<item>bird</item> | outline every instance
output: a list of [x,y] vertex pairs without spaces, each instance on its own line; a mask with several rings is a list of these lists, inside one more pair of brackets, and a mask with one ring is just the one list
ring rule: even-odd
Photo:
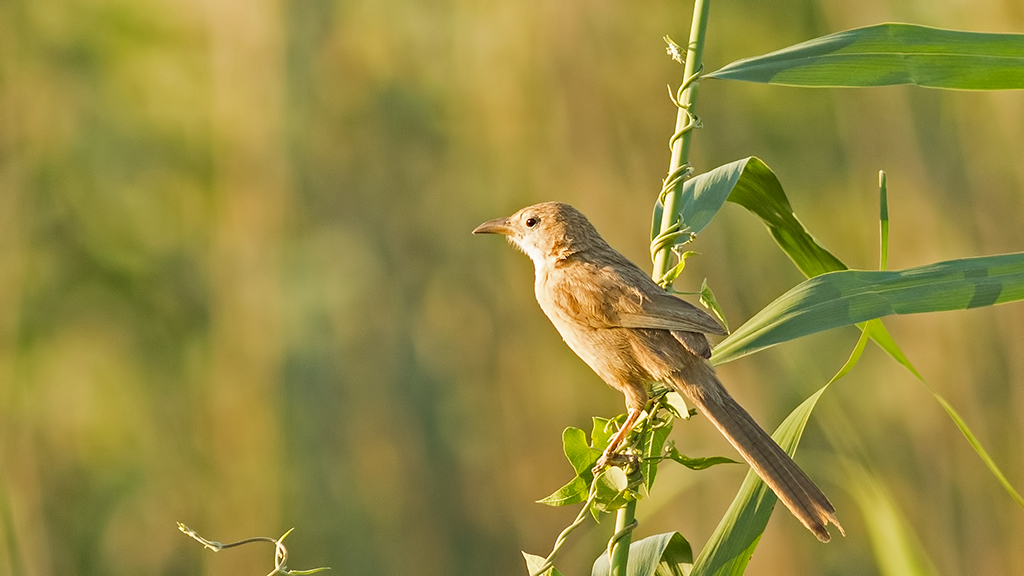
[[566,203],[546,202],[523,208],[509,217],[490,220],[477,226],[472,233],[505,235],[510,243],[532,259],[535,269],[535,296],[541,308],[567,344],[605,383],[624,394],[629,415],[599,461],[599,466],[607,463],[640,415],[648,399],[650,383],[659,381],[688,399],[717,428],[794,515],[807,528],[823,543],[832,539],[826,525],[832,523],[844,535],[833,505],[815,483],[726,390],[708,361],[712,351],[706,335],[723,335],[727,333],[711,315],[666,291],[635,264],[610,246],[581,212]]

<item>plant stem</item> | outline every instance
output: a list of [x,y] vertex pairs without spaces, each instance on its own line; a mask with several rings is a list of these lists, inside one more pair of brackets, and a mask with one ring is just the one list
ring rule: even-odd
[[[676,134],[683,132],[679,138],[673,137],[669,175],[669,179],[686,165],[692,133],[687,127],[691,121],[698,90],[698,82],[692,82],[683,94],[678,103],[680,107],[676,118]],[[696,0],[684,67],[684,83],[700,69],[710,5],[710,0]],[[678,206],[684,181],[684,178],[678,178],[670,193],[663,198],[664,208],[660,229],[664,234],[677,220]],[[653,278],[662,278],[671,266],[671,246],[665,246],[655,256]]]
[[[693,81],[676,102],[679,106],[673,138],[670,165],[667,179],[672,179],[686,165],[692,133],[693,111],[698,91],[698,83]],[[700,69],[710,5],[710,0],[696,0],[684,67],[683,83],[688,82]],[[627,572],[629,548],[631,541],[631,529],[613,542],[609,552],[610,572],[612,576],[626,576]],[[677,221],[677,208],[681,195],[684,178],[677,178],[671,192],[663,197],[664,209],[659,233],[666,233]],[[617,536],[635,523],[636,499],[617,511],[615,530]],[[657,279],[662,278],[671,266],[671,246],[667,245],[655,254],[653,277]]]
[[[628,557],[631,540],[631,529],[612,544],[609,557],[610,563],[610,572],[611,576],[626,576],[627,572]],[[618,535],[629,526],[635,522],[634,518],[637,500],[633,500],[617,511],[615,527],[615,534]]]

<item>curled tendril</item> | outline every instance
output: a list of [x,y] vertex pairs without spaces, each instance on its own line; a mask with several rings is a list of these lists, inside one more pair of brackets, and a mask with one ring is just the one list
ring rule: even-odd
[[669,146],[671,150],[677,141],[685,134],[696,127],[700,127],[700,120],[692,112],[688,104],[683,103],[683,96],[686,90],[690,88],[701,76],[703,69],[703,64],[701,64],[697,71],[686,79],[674,93],[669,86],[669,95],[670,99],[675,106],[684,112],[686,116],[686,122],[683,127],[676,131],[669,139]]
[[[659,233],[652,241],[650,247],[650,252],[653,260],[659,252],[668,247],[675,245],[680,237],[688,235],[692,238],[692,233],[682,228],[681,222],[675,222]],[[666,197],[679,183],[689,177],[692,173],[693,169],[689,164],[684,164],[672,172],[664,181],[662,190],[659,194],[658,201],[664,207]]]
[[[638,521],[635,519],[614,534],[609,540],[607,551],[610,564],[612,560],[612,553],[616,545],[619,541],[628,536],[638,527]],[[628,479],[627,490],[636,491],[643,482],[643,476],[640,466],[637,466],[629,472]],[[645,434],[650,432],[650,418],[645,427]]]
[[568,526],[558,537],[551,552],[541,566],[530,572],[530,576],[538,576],[553,567],[555,558],[567,540],[569,535],[585,521],[588,512],[597,495],[597,483],[595,480],[591,485],[587,500],[573,523]]
[[682,165],[667,176],[663,184],[663,188],[659,194],[658,202],[664,205],[667,196],[680,181],[685,179],[692,174],[693,168],[688,163]]
[[[674,149],[675,145],[685,134],[702,125],[701,121],[691,110],[689,105],[683,102],[683,95],[700,77],[704,68],[702,63],[693,74],[686,78],[675,92],[669,86],[669,98],[676,107],[683,112],[685,119],[684,125],[671,136],[668,143],[670,150]],[[652,241],[650,249],[652,260],[656,260],[658,253],[667,248],[680,243],[679,238],[689,235],[688,241],[693,239],[693,234],[682,228],[681,224],[677,222],[660,232]],[[691,176],[693,172],[692,166],[684,162],[682,165],[670,172],[663,183],[663,187],[658,197],[658,202],[664,207],[666,199],[676,188],[681,182]],[[665,280],[670,276],[666,274],[661,281]]]
[[611,562],[612,552],[615,546],[619,541],[627,536],[638,527],[638,521],[634,519],[627,525],[613,535],[609,541],[608,549],[607,550],[609,558],[609,562]]
[[254,537],[227,544],[207,539],[179,521],[177,524],[180,531],[198,541],[206,548],[215,552],[255,542],[267,542],[275,544],[275,568],[267,576],[286,576],[293,575],[297,576],[308,575],[327,570],[328,567],[315,568],[310,570],[291,570],[287,568],[288,551],[282,542],[294,529],[290,529],[279,538],[261,537]]
[[651,248],[652,254],[656,254],[666,248],[682,242],[677,241],[682,237],[688,237],[685,242],[691,241],[694,235],[687,229],[679,230],[679,224],[678,222],[665,231],[660,234],[652,241]]

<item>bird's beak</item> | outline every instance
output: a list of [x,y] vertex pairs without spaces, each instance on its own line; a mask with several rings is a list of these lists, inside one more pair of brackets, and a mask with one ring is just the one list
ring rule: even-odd
[[473,234],[499,234],[508,236],[512,235],[514,231],[508,218],[499,218],[482,223],[473,230]]

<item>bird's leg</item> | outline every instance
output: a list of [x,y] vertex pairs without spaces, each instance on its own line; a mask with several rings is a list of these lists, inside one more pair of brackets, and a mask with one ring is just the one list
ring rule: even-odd
[[613,460],[615,456],[615,452],[631,430],[642,412],[640,409],[629,408],[627,418],[618,432],[612,439],[610,443],[598,460],[594,469],[595,474],[600,470],[609,465]]

